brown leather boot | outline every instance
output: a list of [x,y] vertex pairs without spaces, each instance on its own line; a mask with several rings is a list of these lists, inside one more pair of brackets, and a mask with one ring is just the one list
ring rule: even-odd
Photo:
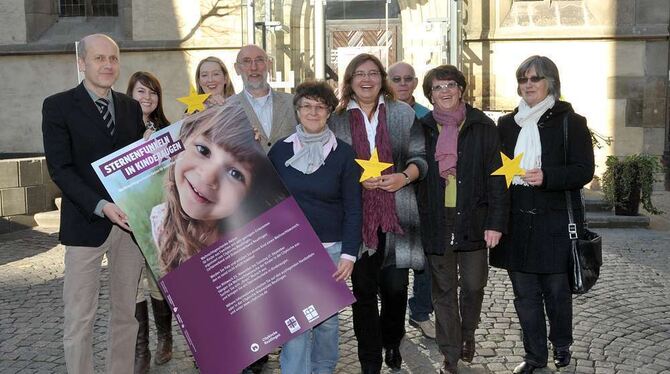
[[155,299],[152,296],[151,301],[157,333],[157,346],[154,361],[156,365],[161,365],[171,360],[172,356],[172,345],[173,341],[172,336],[172,315],[170,307],[167,301]]
[[151,355],[148,344],[149,344],[148,308],[147,301],[143,301],[136,304],[135,318],[138,320],[139,326],[136,343],[135,354],[134,374],[144,374],[148,373],[150,367]]

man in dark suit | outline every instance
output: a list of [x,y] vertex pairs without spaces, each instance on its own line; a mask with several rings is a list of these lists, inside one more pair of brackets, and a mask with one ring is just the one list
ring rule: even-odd
[[234,100],[239,100],[255,130],[260,143],[266,153],[276,141],[295,132],[296,120],[293,104],[293,95],[286,93],[272,90],[268,82],[268,58],[266,52],[256,45],[247,45],[242,47],[238,53],[234,66],[237,73],[243,80],[244,89],[238,94],[234,96]]
[[94,373],[92,334],[98,302],[100,271],[103,255],[107,255],[110,284],[110,318],[107,343],[106,372],[127,374],[133,372],[135,342],[138,326],[135,316],[135,297],[143,261],[141,253],[131,237],[126,215],[112,200],[93,170],[90,163],[141,138],[143,130],[142,113],[139,104],[126,95],[111,90],[119,75],[119,49],[116,43],[106,35],[94,34],[83,38],[78,45],[78,66],[85,78],[77,87],[48,97],[43,104],[43,121],[42,126],[45,154],[50,175],[63,193],[61,214],[60,241],[65,247],[65,270],[63,291],[64,307],[64,346],[66,366],[69,373]]

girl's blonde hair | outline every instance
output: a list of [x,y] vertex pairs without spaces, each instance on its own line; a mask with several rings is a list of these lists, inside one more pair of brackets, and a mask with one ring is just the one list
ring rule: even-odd
[[203,249],[223,232],[239,227],[287,196],[288,194],[282,185],[258,180],[274,172],[259,143],[255,140],[253,130],[241,105],[230,100],[220,107],[215,107],[188,117],[183,122],[180,133],[181,143],[185,143],[192,137],[201,135],[231,154],[249,169],[251,176],[251,184],[244,199],[233,217],[225,218],[216,223],[200,221],[189,217],[181,207],[175,179],[175,167],[179,157],[169,166],[165,181],[165,192],[166,214],[162,223],[162,234],[157,243],[160,255],[161,272],[166,273]]

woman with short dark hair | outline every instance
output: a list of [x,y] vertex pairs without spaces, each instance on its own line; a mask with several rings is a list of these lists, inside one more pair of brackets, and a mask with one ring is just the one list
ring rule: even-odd
[[456,373],[459,359],[471,363],[475,354],[475,331],[478,325],[488,273],[487,250],[496,246],[507,225],[508,201],[504,178],[490,175],[501,166],[499,138],[494,123],[481,111],[465,103],[463,96],[467,85],[464,75],[453,65],[443,65],[428,71],[423,82],[423,92],[435,109],[421,119],[426,143],[426,159],[429,165],[427,176],[417,185],[423,247],[427,255],[431,271],[433,303],[436,321],[436,339],[444,360],[440,373]]
[[[388,85],[384,68],[378,58],[369,54],[362,54],[355,57],[347,67],[343,78],[342,95],[339,106],[331,117],[330,126],[336,136],[353,146],[357,158],[368,160],[376,153],[380,161],[394,164],[391,168],[384,170],[380,176],[363,180],[363,243],[352,273],[353,292],[357,300],[352,306],[353,311],[354,331],[358,341],[358,354],[363,373],[380,373],[383,347],[385,351],[385,362],[391,369],[400,369],[402,361],[399,346],[405,332],[405,313],[407,304],[408,269],[422,270],[424,266],[424,255],[419,242],[418,215],[414,188],[410,184],[424,176],[427,168],[424,156],[424,141],[419,126],[414,124],[415,113],[410,106],[395,99]],[[381,301],[381,315],[378,309],[378,294]]]
[[[515,297],[514,302],[522,330],[525,353],[524,361],[514,369],[514,373],[532,373],[535,369],[547,366],[548,356],[546,322],[548,316],[550,331],[548,338],[552,342],[554,364],[559,368],[569,365],[571,358],[570,347],[573,342],[572,331],[572,296],[569,281],[570,240],[568,230],[568,217],[567,204],[572,204],[578,232],[582,230],[584,221],[580,189],[592,179],[594,171],[594,156],[590,133],[585,118],[575,113],[570,104],[560,100],[561,85],[558,70],[553,61],[543,56],[530,56],[516,70],[517,92],[521,98],[519,105],[513,112],[500,118],[498,127],[504,153],[511,158],[524,154],[520,164],[525,171],[525,176],[515,176],[510,187],[511,199],[511,210],[508,234],[504,235],[498,249],[491,252],[490,265],[508,270]],[[564,128],[567,124],[568,143],[564,141]],[[571,197],[567,202],[566,191]]]
[[[346,281],[352,273],[361,240],[361,194],[359,182],[360,170],[354,161],[355,155],[351,146],[336,137],[328,127],[326,121],[337,104],[337,99],[331,87],[322,81],[301,83],[296,89],[293,101],[298,122],[295,133],[275,143],[268,155],[284,184],[295,199],[323,244],[325,250],[338,268],[332,275],[338,281]],[[312,329],[285,343],[281,351],[280,362],[282,373],[291,374],[333,373],[338,359],[339,323],[337,314]]]

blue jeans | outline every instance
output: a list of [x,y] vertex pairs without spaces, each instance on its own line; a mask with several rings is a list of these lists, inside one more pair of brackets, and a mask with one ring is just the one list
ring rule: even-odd
[[[285,343],[282,348],[280,355],[280,360],[281,372],[284,374],[292,374],[333,373],[335,369],[339,356],[339,323],[338,314],[335,315],[311,329]],[[335,264],[338,264],[341,252],[341,242],[338,242],[325,249],[328,253]]]
[[429,267],[426,259],[426,264],[423,271],[413,271],[414,275],[413,288],[413,296],[408,301],[410,319],[418,322],[422,322],[428,320],[430,315],[433,311],[433,308],[431,296],[431,275]]

